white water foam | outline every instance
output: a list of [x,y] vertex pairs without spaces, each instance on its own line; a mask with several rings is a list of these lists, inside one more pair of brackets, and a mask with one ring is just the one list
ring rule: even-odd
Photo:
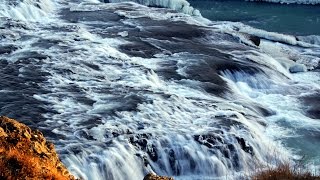
[[55,3],[50,0],[42,0],[38,1],[32,0],[26,0],[21,2],[20,2],[16,5],[12,5],[5,2],[0,4],[0,17],[5,17],[17,20],[26,21],[41,21],[45,19],[48,20],[48,14],[54,10],[55,8]]
[[[277,72],[267,77],[270,81],[265,80],[265,76],[252,77],[247,73],[224,72],[223,76],[229,84],[232,94],[221,97],[203,90],[200,86],[201,82],[189,79],[179,81],[162,77],[158,72],[163,66],[163,62],[178,61],[177,72],[183,75],[189,67],[196,66],[200,59],[192,59],[192,56],[185,56],[188,52],[172,54],[172,56],[160,55],[150,58],[133,57],[120,51],[118,47],[129,42],[130,34],[113,38],[104,38],[92,32],[88,26],[82,22],[70,23],[54,18],[55,23],[49,25],[61,29],[72,26],[77,27],[68,31],[59,30],[53,31],[38,29],[22,30],[25,34],[36,38],[29,40],[17,39],[16,43],[21,44],[21,49],[11,55],[9,59],[13,62],[19,58],[19,52],[38,51],[48,56],[43,62],[42,71],[49,73],[48,80],[40,85],[49,92],[34,95],[35,99],[48,103],[52,112],[44,115],[45,121],[41,123],[41,128],[47,128],[62,139],[55,139],[56,147],[64,162],[72,173],[84,179],[142,179],[147,172],[156,172],[162,175],[178,176],[175,178],[204,179],[213,177],[222,179],[226,177],[236,179],[238,173],[242,174],[254,169],[256,164],[275,164],[275,161],[284,157],[273,157],[274,153],[285,157],[291,157],[287,150],[272,138],[290,136],[290,129],[277,126],[278,118],[269,121],[253,108],[260,103],[273,109],[279,108],[278,115],[285,113],[286,103],[298,103],[293,98],[284,96],[282,91],[272,85],[273,81],[281,85],[286,84],[292,77],[276,56],[266,55],[267,43],[260,48],[249,51],[236,51],[230,52],[237,60],[245,62],[249,60],[263,67],[264,72]],[[130,3],[117,3],[106,5],[93,0],[94,6],[86,3],[81,4],[81,8],[88,11],[112,9],[118,14],[123,14],[131,18],[147,17],[153,19],[161,19],[161,14],[165,14],[166,20],[171,20],[168,14],[175,15],[176,20],[191,22],[195,20],[190,16],[184,16],[161,9],[151,8]],[[40,38],[59,43],[49,48],[41,48],[30,46]],[[298,104],[290,109],[290,117],[296,116],[303,119]],[[204,144],[211,141],[206,139],[206,135],[213,135],[216,144],[211,149]],[[304,119],[303,123],[310,124],[310,119]],[[154,11],[154,14],[144,15],[144,13]],[[241,45],[235,42],[229,42],[235,46]],[[130,22],[123,20],[118,20],[125,24]],[[120,29],[115,34],[121,33],[124,29]],[[298,120],[289,121],[298,124]],[[275,131],[276,128],[285,131]],[[247,153],[243,148],[249,148]],[[280,106],[276,101],[281,101]],[[268,124],[267,128],[262,124]]]
[[[171,9],[191,15],[197,16],[201,16],[200,11],[196,9],[193,8],[188,1],[184,0],[132,0],[132,2],[138,3],[144,5],[152,7],[158,7],[167,8]],[[114,3],[121,2],[127,2],[127,0],[110,0],[110,2]]]
[[[180,85],[173,81],[166,81],[154,73],[161,64],[152,64],[163,61],[161,55],[158,60],[152,59],[130,57],[115,48],[124,41],[113,39],[104,39],[87,31],[83,26],[76,33],[45,35],[46,38],[59,39],[65,45],[82,51],[70,52],[62,52],[58,49],[53,48],[46,51],[53,59],[48,59],[47,65],[43,65],[44,70],[51,73],[51,77],[45,85],[52,93],[33,96],[39,100],[49,102],[59,114],[52,115],[45,123],[54,128],[52,132],[72,138],[64,143],[70,146],[58,146],[59,153],[74,146],[84,148],[81,153],[74,155],[67,155],[62,159],[74,174],[85,179],[102,179],[106,178],[117,179],[139,179],[147,171],[155,171],[160,174],[175,175],[177,170],[173,168],[168,159],[172,158],[167,154],[172,150],[175,154],[175,162],[180,163],[175,165],[179,170],[179,174],[184,176],[193,175],[204,177],[220,177],[227,176],[233,168],[232,160],[226,158],[219,152],[215,155],[205,146],[193,141],[193,134],[203,134],[219,130],[224,132],[223,138],[226,143],[231,143],[236,149],[242,171],[249,171],[252,167],[252,157],[245,152],[243,152],[234,137],[241,137],[249,141],[255,153],[255,162],[268,162],[268,148],[277,149],[272,144],[271,140],[265,137],[262,126],[255,120],[249,120],[247,116],[259,116],[253,112],[234,102],[229,102],[211,95],[200,90]],[[148,148],[157,152],[159,160],[155,162],[149,160],[149,165],[144,168],[137,155],[146,156],[144,152],[129,144],[126,137],[131,134],[110,138],[113,132],[126,132],[128,129],[135,134],[151,134],[148,144]],[[112,109],[124,106],[121,102],[116,101],[117,96],[114,92],[104,93],[99,92],[105,87],[118,89],[119,96],[123,93],[130,97],[130,89],[141,91],[138,95],[149,101],[138,104],[136,112],[126,111],[116,112],[116,116],[107,115]],[[72,94],[61,99],[64,89],[71,84],[81,88],[87,97],[95,101],[92,107],[76,101]],[[218,126],[225,121],[214,120],[218,117],[232,118],[235,123],[243,124],[246,130],[236,126],[226,130]],[[92,143],[71,139],[75,136],[79,138],[76,132],[80,132],[85,128],[88,134],[94,138],[96,142]],[[81,127],[89,118],[96,116],[102,119],[102,124],[89,128]],[[83,60],[97,64],[100,70],[94,71],[87,67],[80,64]],[[68,75],[60,74],[61,70],[74,72]],[[76,35],[85,41],[77,42],[73,40]],[[160,94],[166,94],[172,97],[164,98]],[[142,125],[146,126],[142,130],[137,130]],[[184,59],[179,63],[187,63]],[[107,148],[100,144],[108,144]],[[103,116],[99,115],[107,113]]]
[[[318,36],[300,36],[298,37],[260,30],[247,26],[241,23],[223,22],[217,22],[217,27],[224,32],[237,36],[246,44],[250,44],[247,39],[242,37],[242,33],[258,36],[262,38],[258,49],[263,53],[253,53],[255,56],[249,56],[237,53],[236,51],[231,53],[237,56],[245,56],[249,59],[259,63],[263,62],[272,69],[276,69],[290,79],[284,79],[268,74],[268,78],[263,75],[251,75],[244,72],[233,72],[227,71],[222,74],[229,80],[230,85],[234,87],[234,91],[246,97],[250,100],[256,102],[260,102],[265,107],[270,107],[276,114],[267,118],[268,126],[266,130],[268,135],[273,139],[278,140],[278,142],[287,146],[292,155],[291,157],[297,160],[305,157],[309,157],[306,163],[312,172],[317,172],[320,166],[314,166],[319,162],[320,158],[318,154],[313,152],[314,148],[318,144],[313,144],[311,139],[297,145],[303,138],[309,139],[307,132],[310,131],[315,132],[319,132],[320,125],[318,121],[306,116],[304,112],[306,108],[304,104],[301,104],[301,97],[307,94],[317,93],[319,86],[319,72],[305,72],[319,67],[320,62],[319,55],[319,47]],[[287,72],[296,73],[292,75]]]
[[[319,88],[319,73],[315,72],[301,74],[296,74],[291,77],[295,81],[282,81],[271,79],[263,74],[250,76],[250,75],[240,72],[229,72],[227,71],[222,74],[229,80],[230,85],[234,87],[236,92],[247,97],[249,101],[259,102],[264,106],[271,108],[276,113],[266,118],[268,125],[265,133],[271,138],[276,140],[280,143],[293,148],[288,148],[291,152],[292,158],[298,160],[302,158],[310,159],[305,163],[310,165],[309,167],[312,172],[317,172],[318,166],[314,166],[314,164],[319,162],[320,158],[319,154],[313,152],[314,147],[312,147],[313,140],[308,138],[304,139],[301,146],[297,147],[293,142],[301,137],[304,137],[306,132],[311,131],[319,132],[320,128],[320,123],[316,120],[308,117],[303,113],[304,106],[299,99],[300,97],[305,95],[305,93],[315,93]],[[314,82],[310,81],[309,78],[314,80]]]

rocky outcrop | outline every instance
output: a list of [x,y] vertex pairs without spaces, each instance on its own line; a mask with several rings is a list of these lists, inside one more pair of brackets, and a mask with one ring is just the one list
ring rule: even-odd
[[164,176],[159,176],[155,174],[151,173],[150,173],[146,175],[143,180],[175,180],[173,178]]
[[261,41],[260,37],[252,35],[249,35],[248,39],[253,42],[256,46],[259,46],[260,45],[260,41]]
[[1,116],[0,121],[0,179],[19,179],[23,180],[38,179],[74,180],[76,178],[71,175],[59,159],[57,153],[55,152],[54,145],[46,140],[40,131],[31,129],[27,126],[12,119]]
[[[239,32],[239,35],[243,37],[252,42],[255,46],[259,46],[261,42],[261,37],[258,37],[258,36],[245,33]],[[251,44],[247,44],[248,43],[242,42],[246,44],[251,46]]]

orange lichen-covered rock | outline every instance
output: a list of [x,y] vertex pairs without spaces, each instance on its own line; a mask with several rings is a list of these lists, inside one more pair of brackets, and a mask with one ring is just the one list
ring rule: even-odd
[[71,175],[59,159],[57,154],[54,149],[54,145],[46,140],[40,131],[36,130],[32,130],[27,126],[12,119],[6,117],[0,116],[0,179],[16,180],[19,179],[24,180],[39,179],[72,180],[76,178]]
[[174,180],[172,177],[160,176],[157,175],[152,173],[150,173],[146,175],[143,180]]

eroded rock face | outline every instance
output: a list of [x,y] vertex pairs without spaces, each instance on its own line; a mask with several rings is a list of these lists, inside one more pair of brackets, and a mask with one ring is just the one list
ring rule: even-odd
[[143,180],[174,180],[174,179],[170,177],[160,176],[157,175],[152,173],[150,173],[146,175]]
[[0,121],[0,179],[21,179],[25,180],[34,179],[44,179],[73,180],[76,178],[70,174],[64,165],[60,161],[52,143],[46,141],[41,132],[37,130],[32,130],[27,126],[12,119],[5,117],[1,116]]

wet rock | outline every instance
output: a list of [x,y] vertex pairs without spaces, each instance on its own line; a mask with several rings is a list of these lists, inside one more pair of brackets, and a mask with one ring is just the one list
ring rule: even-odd
[[14,28],[25,29],[25,30],[29,29],[28,27],[24,22],[18,21],[11,19],[6,19],[5,25],[4,23],[3,25],[5,29],[8,29]]
[[253,42],[256,46],[259,46],[260,45],[260,41],[261,41],[260,37],[252,35],[249,35],[248,39]]
[[60,40],[50,39],[39,39],[38,41],[32,44],[32,46],[37,47],[49,49],[50,48],[53,46],[58,46],[61,42]]
[[[240,170],[241,168],[241,161],[239,156],[239,152],[240,148],[245,152],[251,155],[252,157],[254,154],[254,150],[252,146],[243,138],[233,135],[229,137],[225,137],[226,133],[225,135],[222,131],[217,130],[219,131],[214,131],[208,134],[196,135],[193,136],[195,141],[209,148],[212,153],[215,154],[220,154],[229,160],[226,165],[235,169],[236,170]],[[231,139],[229,138],[234,138],[236,143],[231,143],[226,141],[226,139]]]
[[276,112],[271,109],[257,105],[255,108],[255,110],[259,112],[261,114],[266,117],[271,116],[276,114]]
[[152,135],[147,133],[145,134],[138,134],[130,137],[129,140],[130,143],[148,154],[150,159],[155,162],[156,161],[158,160],[158,154],[155,145],[149,142],[148,141],[148,140],[151,136]]
[[[261,38],[257,36],[245,33],[240,33],[240,35],[241,35],[245,38],[253,43],[254,45],[259,46],[261,41]],[[249,45],[251,46],[251,44],[246,44]]]
[[196,135],[194,136],[194,140],[195,140],[201,144],[207,146],[208,148],[212,148],[216,145],[224,144],[223,143],[223,139],[217,135],[215,134],[207,134],[205,135]]
[[320,91],[319,91],[312,94],[308,94],[310,95],[303,96],[299,98],[303,103],[305,108],[305,115],[311,118],[319,120],[320,118]]
[[158,160],[158,153],[157,153],[155,145],[151,144],[153,145],[147,147],[146,151],[152,161],[154,161],[154,162]]
[[6,118],[8,117],[0,116],[0,170],[1,168],[0,177],[2,179],[23,179],[27,180],[36,179],[50,179],[73,180],[76,178],[70,174],[66,168],[61,162],[57,154],[54,149],[54,145],[45,139],[40,131],[30,129],[29,127],[12,119]]
[[90,135],[86,129],[81,129],[83,130],[79,130],[74,133],[75,136],[80,139],[93,140],[95,139]]
[[289,70],[291,73],[306,72],[307,71],[307,67],[305,65],[301,64],[296,64],[292,66],[289,68]]
[[236,139],[241,147],[242,149],[243,150],[248,153],[252,155],[254,155],[254,152],[252,146],[248,145],[244,139],[239,137],[236,137]]
[[143,180],[173,180],[173,178],[172,177],[160,176],[157,175],[152,173],[150,173],[146,175]]
[[18,55],[22,56],[18,59],[20,60],[15,63],[23,63],[23,61],[26,61],[32,59],[43,60],[51,57],[48,56],[34,51],[29,51],[31,52],[24,52]]
[[119,47],[121,51],[129,55],[137,57],[150,58],[154,57],[154,55],[162,52],[162,50],[161,50],[147,42],[142,42],[144,41],[139,42],[139,41],[134,43],[122,45]]
[[0,54],[9,54],[17,50],[18,48],[15,46],[11,45],[8,45],[4,46],[0,46]]
[[179,175],[180,173],[180,167],[178,166],[178,162],[177,162],[175,153],[173,149],[171,149],[168,154],[169,160],[170,165],[172,170],[174,174]]
[[315,68],[314,70],[320,70],[320,62],[318,62],[318,64]]

